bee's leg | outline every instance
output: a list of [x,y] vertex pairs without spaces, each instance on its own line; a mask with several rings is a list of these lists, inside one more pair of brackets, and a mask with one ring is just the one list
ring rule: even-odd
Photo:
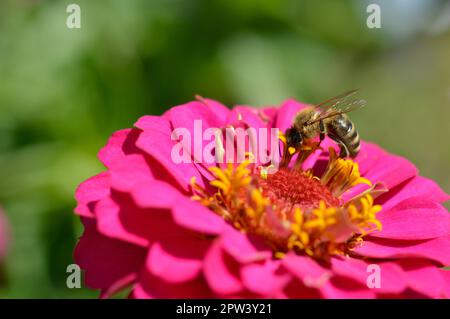
[[333,140],[339,145],[340,151],[339,157],[344,158],[349,156],[349,152],[347,147],[338,137],[334,135],[329,133],[328,136]]
[[323,120],[319,121],[319,131],[320,129],[319,138],[319,142],[318,146],[320,146],[321,142],[324,140],[326,133],[325,127],[323,121],[321,121]]
[[344,143],[340,143],[339,146],[340,144],[340,155],[338,155],[342,158],[348,157],[350,155],[348,149],[345,145]]

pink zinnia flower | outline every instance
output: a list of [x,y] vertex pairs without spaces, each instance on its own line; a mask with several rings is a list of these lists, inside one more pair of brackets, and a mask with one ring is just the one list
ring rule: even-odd
[[6,254],[7,246],[7,242],[8,238],[7,229],[6,219],[4,215],[2,210],[0,208],[0,263],[2,262]]
[[[418,175],[416,168],[406,159],[390,154],[373,144],[362,142],[359,155],[353,160],[336,157],[334,142],[326,138],[319,148],[311,144],[284,154],[282,167],[275,173],[269,174],[267,165],[251,162],[249,153],[245,162],[236,164],[174,163],[171,158],[172,147],[180,141],[171,139],[172,129],[189,128],[193,140],[181,142],[194,158],[193,146],[201,143],[206,146],[207,142],[194,139],[194,120],[202,120],[202,129],[232,127],[279,128],[282,133],[291,126],[293,117],[305,105],[290,99],[279,108],[256,109],[239,105],[231,110],[217,102],[207,99],[201,99],[171,109],[161,116],[145,116],[139,119],[133,128],[115,132],[98,156],[107,169],[81,184],[76,192],[77,210],[86,229],[75,250],[75,260],[85,271],[85,282],[90,288],[100,289],[103,298],[130,286],[132,298],[196,298],[233,297],[270,298],[362,298],[415,297],[450,298],[450,274],[441,267],[450,265],[449,213],[440,203],[450,198],[434,181]],[[371,263],[379,267],[381,282],[379,288],[369,288],[367,282]],[[219,144],[214,153],[224,151]]]

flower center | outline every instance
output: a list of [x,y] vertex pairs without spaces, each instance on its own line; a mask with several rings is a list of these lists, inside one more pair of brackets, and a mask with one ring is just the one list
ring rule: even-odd
[[[224,218],[241,231],[262,236],[273,249],[276,257],[281,257],[288,251],[305,254],[317,259],[326,260],[333,254],[348,254],[357,242],[361,241],[362,237],[375,230],[381,230],[381,224],[376,217],[382,206],[373,204],[373,195],[380,192],[378,183],[374,185],[368,180],[360,176],[358,164],[349,159],[339,158],[332,147],[329,151],[329,162],[323,174],[319,177],[314,175],[311,170],[305,171],[301,169],[302,162],[317,149],[319,145],[311,145],[300,149],[286,151],[280,167],[275,173],[268,174],[268,167],[257,166],[248,160],[238,165],[229,164],[225,167],[215,167],[209,168],[215,177],[210,183],[216,191],[211,193],[197,184],[193,179],[191,183],[194,194],[193,198]],[[346,202],[342,200],[341,195],[358,184],[367,184],[370,188]],[[298,152],[296,162],[290,166],[291,158]]]
[[327,187],[322,184],[319,179],[312,178],[300,170],[295,170],[283,168],[272,174],[268,175],[266,179],[261,178],[259,183],[263,191],[263,195],[271,200],[273,204],[279,207],[290,207],[299,206],[303,209],[318,207],[321,201],[324,201],[327,206],[335,206],[339,205],[339,199],[334,196]]

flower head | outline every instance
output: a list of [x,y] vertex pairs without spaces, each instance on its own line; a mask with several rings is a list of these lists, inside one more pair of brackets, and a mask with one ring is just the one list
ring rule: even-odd
[[[336,144],[327,138],[320,145],[312,140],[295,149],[288,148],[283,133],[279,137],[283,155],[277,170],[272,163],[259,161],[249,146],[265,138],[258,135],[247,137],[244,160],[236,162],[200,161],[197,147],[207,151],[215,157],[236,158],[236,154],[229,154],[228,145],[237,142],[223,135],[225,128],[278,128],[282,133],[289,127],[295,114],[306,105],[288,99],[280,108],[255,109],[245,106],[238,106],[231,110],[212,100],[200,99],[171,109],[162,116],[143,116],[133,128],[116,132],[98,155],[108,170],[82,183],[77,190],[77,214],[81,216],[85,229],[75,251],[76,262],[86,271],[85,284],[102,291],[102,296],[106,297],[126,287],[131,287],[131,298],[265,297],[276,298],[311,298],[450,297],[450,274],[439,267],[450,265],[450,222],[448,212],[440,203],[450,198],[433,181],[417,175],[417,169],[406,159],[387,153],[374,144],[362,142],[360,154],[353,160],[336,156]],[[382,278],[381,287],[371,288],[367,286],[368,268],[372,263],[379,267]],[[218,128],[212,136],[216,143],[196,137],[195,120],[202,120],[201,134],[211,128]],[[175,144],[193,161],[175,163],[172,159]],[[182,137],[172,132],[179,127],[193,133]],[[271,152],[271,145],[263,153]]]
[[8,237],[7,230],[6,218],[5,217],[3,214],[2,210],[0,208],[0,262],[2,261],[6,254]]

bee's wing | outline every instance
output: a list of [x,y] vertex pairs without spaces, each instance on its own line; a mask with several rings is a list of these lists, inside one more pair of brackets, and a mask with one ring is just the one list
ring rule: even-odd
[[360,108],[366,105],[366,101],[362,99],[346,100],[342,100],[341,98],[339,105],[340,108],[338,109],[336,104],[330,108],[319,114],[319,116],[312,121],[307,123],[307,125],[310,125],[318,122],[327,118],[329,118],[342,114],[347,113]]
[[345,103],[349,97],[353,95],[359,91],[359,89],[354,89],[331,98],[324,101],[314,106],[320,113],[323,113],[330,109],[338,107]]

